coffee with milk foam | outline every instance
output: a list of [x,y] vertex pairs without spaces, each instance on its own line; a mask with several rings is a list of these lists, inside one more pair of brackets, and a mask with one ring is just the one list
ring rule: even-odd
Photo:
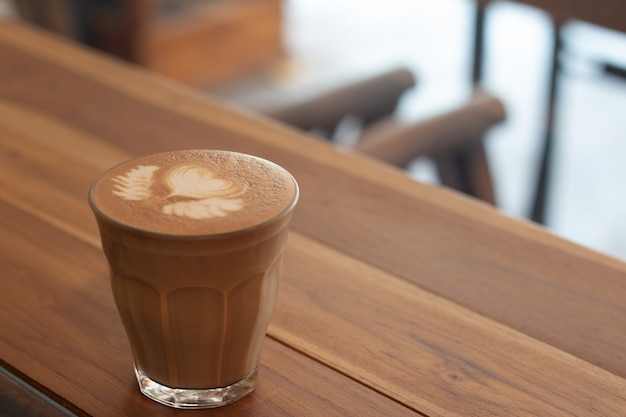
[[110,266],[113,294],[123,323],[130,340],[140,384],[156,383],[167,387],[197,390],[228,386],[256,374],[263,341],[272,314],[290,217],[298,196],[298,187],[292,176],[278,165],[256,157],[233,152],[195,150],[162,153],[126,162],[110,169],[94,182],[90,191],[90,202],[100,229],[103,249]]

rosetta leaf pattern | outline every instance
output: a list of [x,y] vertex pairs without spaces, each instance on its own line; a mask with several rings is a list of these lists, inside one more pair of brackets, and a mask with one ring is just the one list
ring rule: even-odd
[[114,185],[113,194],[123,199],[131,201],[140,201],[150,199],[150,203],[161,206],[161,212],[166,215],[171,215],[199,220],[227,216],[229,213],[243,209],[243,201],[237,197],[246,191],[248,185],[215,177],[213,172],[206,167],[196,163],[185,163],[176,165],[164,172],[161,176],[164,183],[170,190],[170,194],[163,194],[163,187],[153,187],[154,173],[161,168],[153,165],[138,165],[123,174],[113,178]]
[[149,166],[139,165],[132,169],[123,175],[119,175],[113,179],[116,185],[112,193],[126,200],[135,201],[144,200],[151,197],[152,176],[160,168],[156,166]]
[[242,209],[242,201],[239,199],[232,199],[215,197],[201,200],[189,201],[183,201],[169,204],[164,206],[162,210],[164,214],[173,215],[195,219],[205,219],[217,217],[224,217],[230,212]]
[[168,170],[165,178],[165,182],[171,190],[170,196],[175,196],[193,198],[199,200],[214,197],[230,196],[240,191],[239,187],[234,182],[223,179],[216,178],[213,172],[206,167],[198,164],[181,164]]

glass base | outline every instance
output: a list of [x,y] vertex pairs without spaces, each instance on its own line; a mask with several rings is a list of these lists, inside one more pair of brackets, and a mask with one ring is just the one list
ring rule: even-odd
[[135,369],[136,376],[142,393],[149,398],[160,403],[174,408],[187,409],[215,408],[229,404],[242,398],[254,390],[256,386],[257,376],[256,370],[241,380],[225,387],[209,389],[193,389],[173,388],[165,386],[154,381],[147,377],[142,371]]

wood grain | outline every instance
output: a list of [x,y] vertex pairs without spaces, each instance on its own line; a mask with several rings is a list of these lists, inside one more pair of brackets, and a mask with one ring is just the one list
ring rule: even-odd
[[364,383],[428,415],[455,416],[571,415],[590,416],[621,415],[626,405],[626,380],[439,297],[362,262],[344,255],[298,234],[292,234],[286,257],[285,274],[270,334],[288,344],[295,346],[347,374],[356,376]]
[[[13,221],[0,223],[0,262],[4,273],[12,279],[3,281],[0,302],[2,306],[0,348],[2,359],[67,403],[67,407],[74,412],[97,416],[146,415],[177,415],[186,413],[164,407],[144,397],[139,393],[132,369],[132,360],[127,340],[117,314],[109,287],[107,267],[102,252],[90,242],[82,242],[0,201],[0,216]],[[255,393],[231,406],[197,415],[252,416],[288,416],[312,414],[340,416],[387,415],[415,415],[411,410],[337,373],[275,341],[268,340],[264,350],[259,386]]]
[[[626,381],[418,288],[368,265],[295,233],[291,236],[283,282],[270,335],[325,364],[420,412],[445,416],[476,415],[522,415],[549,411],[551,415],[619,415],[625,404]],[[2,217],[15,220],[0,229],[6,238],[0,246],[0,262],[7,267],[6,273],[16,278],[3,286],[4,310],[11,319],[1,325],[12,338],[1,342],[7,362],[22,364],[24,373],[32,375],[78,408],[97,415],[109,415],[104,403],[94,402],[87,387],[107,385],[103,398],[125,398],[125,405],[112,404],[120,413],[135,412],[151,403],[137,399],[126,340],[119,325],[109,291],[104,260],[97,248],[97,236],[82,242],[1,203]],[[279,352],[272,364],[283,363],[285,352]],[[99,362],[108,357],[125,358],[117,361]],[[250,406],[260,413],[266,413],[262,407]],[[72,223],[67,214],[60,222]],[[295,389],[301,389],[301,383],[291,383]],[[555,393],[546,397],[543,392]]]
[[[505,406],[506,415],[521,415],[549,410],[555,416],[562,410],[578,415],[618,415],[626,400],[620,392],[626,389],[626,381],[420,289],[408,283],[297,234],[292,234],[278,304],[270,334],[286,344],[416,410],[448,416],[475,415],[486,412],[496,415]],[[107,410],[103,404],[86,401],[89,391],[65,392],[66,384],[73,387],[106,385],[105,398],[134,398],[130,354],[109,293],[104,260],[97,248],[97,234],[83,243],[6,205],[0,205],[2,215],[15,221],[2,226],[2,235],[7,238],[0,245],[1,262],[15,279],[4,285],[3,309],[11,319],[2,325],[13,338],[1,341],[7,362],[22,364],[38,362],[34,371],[26,365],[25,374],[38,374],[38,380],[81,409],[99,415]],[[123,357],[123,361],[100,363],[98,358]],[[57,223],[72,223],[69,210]],[[543,391],[554,392],[555,396],[543,397]],[[137,403],[137,407],[146,407],[145,401]],[[46,321],[41,322],[42,308]],[[69,224],[60,230],[71,230]]]
[[[587,406],[591,402],[605,416],[614,414],[622,399],[618,393],[624,381],[579,360],[424,291],[369,265],[294,233],[291,238],[279,300],[270,334],[282,342],[416,410],[441,415],[477,415],[488,410],[495,415],[505,405],[508,415],[523,415],[522,410],[545,411],[547,406],[556,416],[559,407],[578,414],[593,415]],[[11,149],[29,157],[3,166],[3,178],[13,178],[15,182],[3,184],[13,196],[21,189],[57,190],[55,196],[75,196],[61,201],[64,209],[51,213],[39,223],[7,205],[3,210],[3,217],[15,220],[1,231],[6,238],[0,249],[11,276],[18,277],[29,271],[30,284],[25,287],[20,279],[4,285],[6,297],[3,304],[12,320],[3,326],[14,338],[10,341],[15,357],[9,357],[11,363],[29,364],[37,357],[41,362],[35,370],[25,369],[25,373],[36,372],[43,383],[58,390],[69,382],[78,387],[87,374],[105,381],[111,398],[126,398],[135,394],[126,339],[120,330],[109,291],[103,256],[98,251],[97,230],[86,225],[94,222],[82,198],[97,167],[76,163],[74,154],[63,141],[76,140],[77,132],[67,130],[55,149],[49,149],[51,164],[37,153],[40,138],[24,135]],[[83,392],[62,394],[80,409],[104,412],[104,405],[85,402]],[[41,212],[41,201],[19,196],[21,209],[34,214]],[[40,310],[33,317],[23,305],[44,306],[52,310],[46,323],[38,323]],[[122,157],[117,150],[102,146],[99,153],[104,160]],[[547,405],[540,393],[547,390],[566,400]],[[121,356],[126,360],[102,365],[97,358]],[[58,181],[73,176],[81,178],[81,183],[71,187]],[[25,173],[40,172],[36,177],[48,186],[30,182],[33,176]],[[78,363],[73,359],[77,352],[91,352]],[[48,371],[45,367],[59,363],[63,368]],[[57,328],[66,329],[61,340],[55,334]],[[48,120],[45,130],[53,132],[55,124]],[[26,358],[23,346],[35,345]],[[37,339],[32,339],[32,327],[41,332]],[[39,292],[23,294],[24,288],[36,288]],[[560,384],[563,377],[572,382],[571,387]],[[104,372],[117,378],[99,376]],[[12,120],[21,120],[17,111]],[[55,289],[55,285],[64,285],[64,290]],[[468,414],[456,414],[461,408]],[[19,305],[9,300],[22,300]]]
[[131,371],[130,354],[108,287],[106,267],[86,199],[88,184],[105,167],[140,153],[188,147],[230,148],[267,157],[290,169],[301,184],[302,198],[295,214],[278,304],[263,358],[262,383],[253,395],[216,413],[227,415],[406,415],[477,416],[488,415],[621,416],[626,408],[626,364],[622,348],[626,343],[626,265],[552,236],[539,228],[509,219],[487,206],[450,192],[414,183],[398,171],[350,154],[344,154],[284,127],[253,116],[244,116],[193,92],[64,45],[13,24],[0,26],[0,266],[7,277],[0,286],[0,358],[68,403],[73,411],[95,415],[179,414],[140,397]]
[[[31,52],[25,53],[5,44],[1,49],[0,98],[18,110],[44,115],[39,118],[111,144],[130,155],[181,148],[226,148],[264,156],[281,164],[294,173],[302,188],[301,201],[292,223],[295,229],[376,266],[618,374],[626,377],[623,347],[626,343],[626,325],[615,329],[614,322],[624,319],[626,302],[626,266],[621,262],[562,240],[533,225],[510,219],[486,206],[446,191],[416,184],[398,171],[353,155],[334,152],[327,144],[316,142],[289,129],[254,116],[234,115],[227,108],[195,92],[127,68],[18,28],[16,32],[0,30],[0,39]],[[61,91],[77,91],[73,96]]]

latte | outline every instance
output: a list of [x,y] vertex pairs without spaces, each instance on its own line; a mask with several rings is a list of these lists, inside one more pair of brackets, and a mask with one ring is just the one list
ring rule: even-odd
[[103,250],[110,265],[112,289],[117,307],[131,344],[138,380],[143,393],[155,400],[176,407],[214,407],[234,401],[254,389],[258,363],[265,334],[272,314],[290,217],[298,196],[298,187],[292,176],[278,165],[256,157],[233,152],[196,150],[162,153],[126,162],[111,169],[98,178],[91,187],[89,199],[100,230]]

